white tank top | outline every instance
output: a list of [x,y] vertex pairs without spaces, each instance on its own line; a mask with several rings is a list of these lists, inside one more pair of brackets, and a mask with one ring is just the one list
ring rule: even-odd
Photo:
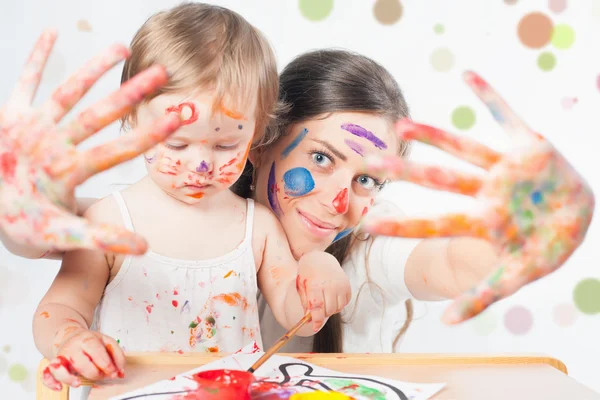
[[[96,309],[92,328],[117,340],[125,351],[234,352],[255,341],[262,348],[257,306],[257,275],[252,246],[252,238],[254,202],[248,198],[245,237],[241,244],[234,250],[220,257],[198,261],[174,259],[159,255],[149,250],[143,256],[126,256],[118,273],[105,289],[104,295]],[[118,191],[112,194],[118,205],[127,230],[134,231],[134,227],[124,199]]]

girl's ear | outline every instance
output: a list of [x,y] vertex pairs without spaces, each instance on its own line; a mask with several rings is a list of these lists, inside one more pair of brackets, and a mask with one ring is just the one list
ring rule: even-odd
[[263,153],[262,147],[258,147],[258,148],[251,150],[249,153],[248,159],[252,164],[255,169],[259,167],[261,163],[264,152]]

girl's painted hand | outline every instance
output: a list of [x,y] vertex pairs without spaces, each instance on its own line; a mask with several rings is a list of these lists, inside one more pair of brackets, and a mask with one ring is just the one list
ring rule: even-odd
[[310,311],[314,330],[316,332],[322,328],[326,318],[341,311],[349,302],[351,298],[351,289],[349,280],[337,260],[331,255],[327,253],[315,251],[304,255],[299,261],[299,268],[296,283],[296,287],[300,297],[302,305],[306,311]]
[[457,323],[473,317],[495,302],[512,294],[522,287],[558,269],[582,243],[592,219],[595,201],[591,188],[567,160],[543,137],[529,128],[485,81],[473,72],[466,72],[465,81],[489,109],[496,120],[512,138],[513,146],[507,153],[500,153],[464,137],[458,137],[435,128],[403,120],[396,125],[399,137],[404,140],[415,140],[432,145],[486,170],[487,174],[480,176],[438,167],[420,165],[399,158],[369,159],[366,164],[375,171],[388,170],[394,179],[405,180],[424,186],[475,197],[477,206],[470,212],[446,215],[431,219],[418,218],[366,220],[363,225],[366,231],[376,234],[413,238],[430,237],[468,236],[486,239],[494,245],[500,257],[496,270],[476,287],[458,297],[446,311],[442,319],[448,323]]
[[0,109],[0,228],[7,237],[15,242],[45,249],[62,251],[80,248],[102,249],[110,252],[140,254],[145,252],[147,245],[144,239],[120,227],[96,225],[74,215],[75,208],[74,189],[91,176],[133,158],[162,141],[180,126],[179,116],[169,114],[118,139],[87,150],[77,151],[77,145],[112,122],[123,116],[136,104],[166,83],[168,79],[165,69],[160,66],[153,66],[130,80],[109,96],[81,112],[69,122],[59,128],[58,123],[104,73],[128,56],[128,49],[119,45],[112,46],[92,59],[53,92],[52,96],[37,109],[31,106],[47,60],[56,39],[56,32],[48,29],[40,36],[8,101]]
[[79,387],[81,384],[80,377],[92,380],[124,378],[125,357],[124,353],[115,340],[99,333],[85,329],[80,329],[69,336],[67,340],[59,346],[56,356],[50,363],[43,372],[43,384],[53,390],[60,391],[63,383],[73,387]]

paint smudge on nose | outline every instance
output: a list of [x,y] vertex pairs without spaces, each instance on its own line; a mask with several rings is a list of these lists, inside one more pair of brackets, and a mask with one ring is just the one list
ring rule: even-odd
[[282,209],[281,209],[277,195],[277,191],[278,191],[276,182],[275,177],[275,164],[273,161],[270,171],[268,179],[267,190],[267,195],[270,207],[275,214],[279,216],[283,215]]
[[286,195],[294,197],[297,197],[305,195],[309,193],[314,189],[315,185],[312,175],[306,168],[298,167],[287,171],[284,175],[284,187]]
[[183,125],[188,125],[194,122],[198,119],[198,113],[195,106],[193,102],[185,102],[175,106],[168,107],[165,111],[165,114],[172,113],[177,113],[183,119],[183,113],[185,108],[189,109],[190,116],[185,119],[180,123]]
[[348,212],[349,202],[348,190],[349,189],[345,188],[339,192],[334,199],[332,203],[333,206],[338,213],[342,214]]
[[349,123],[341,124],[342,129],[347,131],[354,135],[365,139],[369,141],[375,145],[379,149],[387,149],[386,143],[379,139],[376,135],[364,128],[358,125]]
[[209,163],[205,162],[207,161],[202,160],[198,167],[195,168],[196,172],[208,172],[210,168],[209,167]]
[[360,155],[361,157],[364,156],[365,152],[363,146],[358,143],[354,141],[349,139],[345,139],[345,143],[356,153]]
[[281,154],[281,158],[282,160],[286,158],[300,143],[305,137],[308,133],[308,129],[304,128],[293,140],[282,152]]
[[353,230],[353,228],[348,228],[338,233],[335,237],[333,241],[334,242],[335,242],[345,237],[350,234]]

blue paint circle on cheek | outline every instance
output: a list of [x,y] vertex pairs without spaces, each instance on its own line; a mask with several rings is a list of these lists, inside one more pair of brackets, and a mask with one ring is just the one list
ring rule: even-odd
[[284,181],[285,191],[286,195],[294,197],[302,196],[309,193],[314,189],[315,185],[313,178],[310,172],[305,168],[301,167],[297,167],[288,171],[284,174]]

